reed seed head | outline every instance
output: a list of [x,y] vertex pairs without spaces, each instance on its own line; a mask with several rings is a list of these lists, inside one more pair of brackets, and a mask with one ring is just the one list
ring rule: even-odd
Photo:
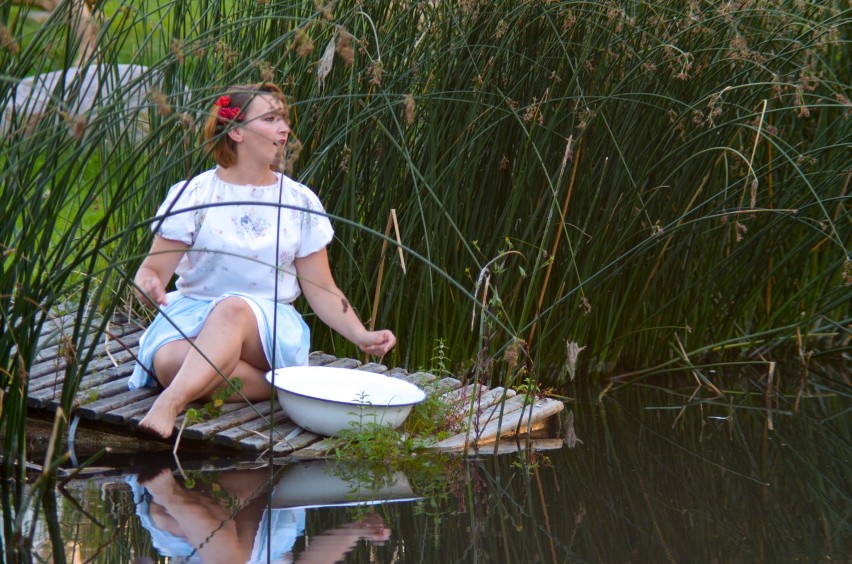
[[525,341],[518,339],[514,339],[505,349],[503,357],[508,367],[508,372],[513,372],[515,367],[517,366],[521,348]]
[[367,76],[368,74],[370,84],[381,87],[381,85],[384,72],[383,63],[377,59],[372,62],[367,71]]
[[0,23],[0,48],[8,50],[11,54],[18,54],[20,51],[20,47],[16,39],[4,24]]
[[314,44],[312,39],[302,27],[296,31],[292,47],[298,56],[303,58],[311,54],[314,50]]
[[499,39],[503,38],[506,34],[509,28],[508,23],[502,18],[498,23],[495,32],[495,38]]
[[415,102],[413,96],[406,94],[404,107],[405,111],[405,120],[408,125],[412,125],[415,120]]
[[195,127],[195,121],[191,114],[187,112],[180,112],[177,117],[182,126],[188,130],[194,131]]
[[338,167],[341,172],[345,173],[349,171],[349,165],[351,158],[351,150],[348,146],[344,146],[343,150],[341,152],[340,157],[340,161]]
[[79,116],[72,122],[71,129],[71,134],[73,138],[79,141],[84,137],[88,124],[88,119],[84,116]]
[[346,29],[341,26],[338,26],[337,40],[335,49],[348,68],[349,67],[353,66],[355,54],[353,46],[353,37]]
[[223,64],[227,67],[231,66],[239,59],[239,53],[235,50],[231,48],[225,43],[218,40],[214,46],[214,52],[221,55]]
[[327,4],[321,0],[314,0],[314,4],[317,11],[322,17],[328,21],[334,21],[334,18],[331,3]]
[[183,42],[177,39],[173,39],[171,43],[170,50],[174,55],[176,60],[181,64],[185,62],[184,46]]
[[199,59],[203,58],[205,54],[205,50],[200,40],[194,40],[189,46],[189,50],[195,58]]
[[162,117],[166,117],[172,114],[172,108],[168,101],[168,97],[161,91],[157,89],[152,89],[149,93],[149,97],[157,108],[158,115]]
[[257,61],[253,64],[259,69],[260,73],[261,82],[273,82],[274,76],[274,70],[272,66],[269,62],[265,61]]

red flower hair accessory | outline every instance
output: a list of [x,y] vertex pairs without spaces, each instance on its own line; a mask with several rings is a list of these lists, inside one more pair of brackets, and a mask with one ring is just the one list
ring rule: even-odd
[[240,114],[240,107],[236,106],[231,107],[231,97],[227,95],[223,95],[216,101],[215,105],[219,107],[218,113],[217,114],[220,119],[227,120],[233,120]]

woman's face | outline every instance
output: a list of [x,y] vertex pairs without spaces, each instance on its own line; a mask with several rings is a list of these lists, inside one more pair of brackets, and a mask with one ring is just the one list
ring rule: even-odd
[[259,160],[272,165],[278,164],[284,153],[284,149],[291,131],[287,122],[283,103],[272,95],[260,94],[254,98],[247,108],[243,122],[238,128],[241,132],[241,139],[239,143],[241,156]]

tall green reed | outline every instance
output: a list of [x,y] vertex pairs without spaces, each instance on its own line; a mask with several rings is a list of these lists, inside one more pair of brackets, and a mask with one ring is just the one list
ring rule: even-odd
[[[62,406],[66,415],[91,352],[84,335],[101,332],[112,308],[130,302],[127,281],[147,248],[151,217],[168,186],[211,165],[197,138],[204,111],[227,83],[271,80],[283,84],[294,102],[291,119],[302,150],[292,174],[316,190],[336,220],[337,240],[330,249],[336,277],[365,320],[375,307],[376,325],[393,327],[400,345],[384,363],[427,366],[437,339],[447,344],[456,372],[508,384],[531,373],[548,385],[563,385],[570,374],[593,377],[671,362],[678,366],[736,356],[762,358],[849,353],[849,127],[849,9],[841,2],[746,2],[722,5],[698,2],[372,2],[177,2],[95,6],[99,27],[96,53],[80,62],[74,10],[59,11],[39,28],[25,22],[26,11],[4,3],[0,103],[7,108],[24,76],[100,63],[92,110],[79,108],[81,79],[70,76],[50,89],[40,120],[17,114],[2,141],[2,275],[0,358],[5,446],[4,475],[23,483],[26,375],[40,346],[37,337],[56,308],[78,312],[66,349],[74,358],[64,379]],[[380,254],[390,210],[396,210],[407,269],[392,252]],[[349,356],[358,353],[316,323],[313,347]],[[144,71],[121,83],[111,64],[144,65]],[[4,488],[4,508],[21,508],[21,486]],[[567,357],[571,346],[582,351],[576,365]],[[381,259],[385,272],[376,295]]]
[[[848,267],[848,215],[845,211],[848,152],[848,86],[842,77],[849,46],[842,32],[850,14],[834,8],[751,2],[736,9],[632,3],[621,10],[612,4],[574,2],[405,4],[350,11],[335,6],[336,22],[357,38],[358,61],[349,68],[338,59],[323,85],[303,79],[295,92],[303,111],[296,131],[307,139],[300,173],[322,192],[332,212],[380,228],[391,208],[398,210],[404,243],[427,259],[385,281],[382,311],[388,320],[406,320],[400,352],[406,362],[423,362],[423,349],[440,334],[463,360],[472,358],[480,343],[470,337],[470,301],[437,274],[435,264],[473,293],[485,264],[510,248],[515,250],[490,277],[495,316],[502,322],[491,342],[494,355],[515,338],[528,339],[536,326],[530,355],[539,367],[559,368],[568,340],[584,345],[587,371],[605,372],[667,355],[675,333],[696,347],[734,335],[758,348],[751,335],[779,327],[775,349],[799,328],[819,329],[827,319],[845,320],[840,304],[849,291],[841,270]],[[354,267],[344,285],[370,298],[371,267]],[[359,229],[341,237],[374,258],[379,242]],[[309,73],[332,31],[321,21],[313,25],[317,55],[300,61]],[[570,184],[573,154],[579,154],[576,179]],[[557,231],[562,231],[562,242],[551,256]],[[809,273],[799,269],[802,260],[813,265]],[[550,260],[555,262],[545,286]]]

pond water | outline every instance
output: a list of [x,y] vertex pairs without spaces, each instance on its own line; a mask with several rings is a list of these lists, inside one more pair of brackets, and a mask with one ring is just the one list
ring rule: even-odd
[[729,394],[682,410],[673,408],[677,396],[656,389],[635,387],[567,404],[562,423],[573,417],[573,430],[558,449],[463,457],[419,456],[396,469],[380,464],[339,464],[327,461],[221,469],[234,461],[182,457],[178,463],[167,453],[128,457],[128,468],[70,481],[42,506],[35,523],[33,553],[48,561],[56,559],[54,548],[72,562],[210,561],[421,562],[848,562],[850,558],[850,449],[848,397],[803,397],[793,414],[794,398],[783,398],[767,413],[760,394]]

